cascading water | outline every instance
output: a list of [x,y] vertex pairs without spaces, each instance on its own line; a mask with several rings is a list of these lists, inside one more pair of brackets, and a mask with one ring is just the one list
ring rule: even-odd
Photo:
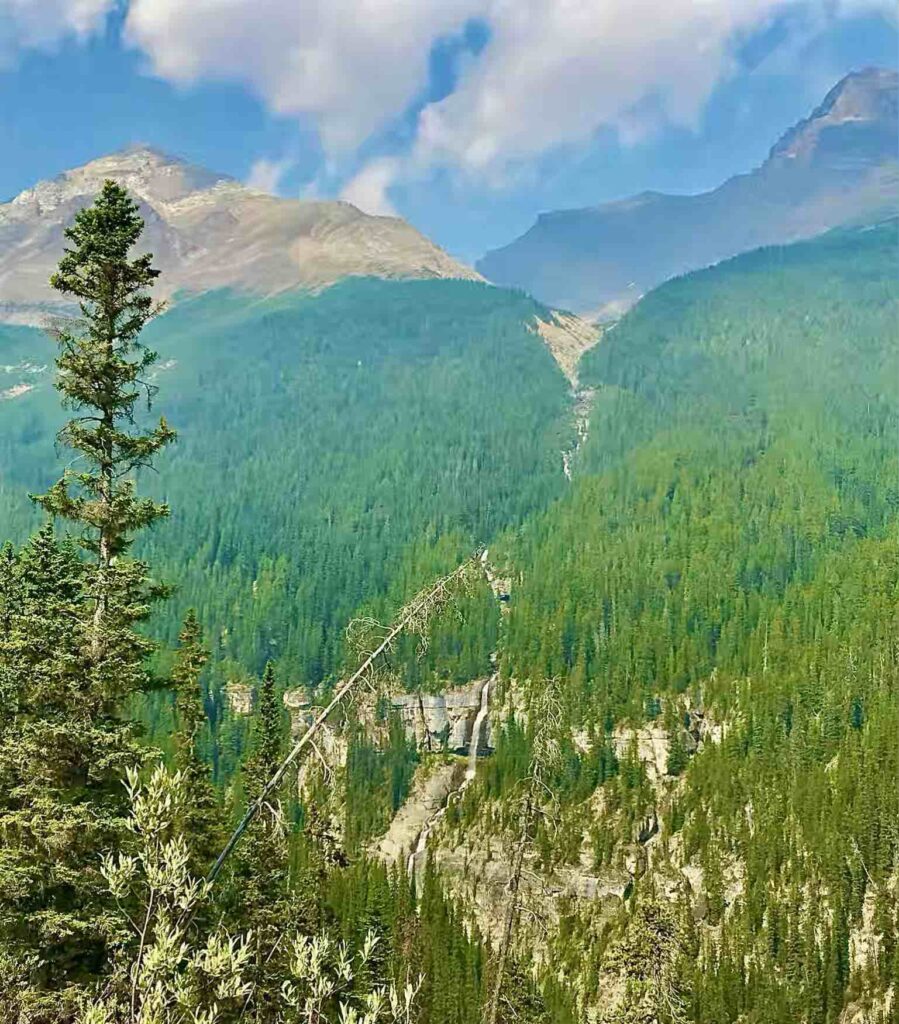
[[481,747],[483,733],[489,712],[489,701],[491,685],[497,676],[493,676],[485,681],[480,694],[480,706],[474,721],[469,743],[467,768],[461,785],[449,795],[443,807],[434,814],[420,832],[416,844],[407,861],[407,873],[413,878],[417,862],[425,853],[428,840],[433,830],[445,814],[451,802],[458,799],[475,777],[478,753]]
[[483,728],[489,712],[489,695],[491,679],[487,679],[482,688],[480,700],[480,707],[472,727],[472,731],[468,754],[468,763],[466,772],[465,781],[469,782],[475,777],[478,752],[480,748]]
[[[467,756],[466,770],[460,785],[450,793],[445,803],[427,822],[419,833],[414,847],[408,858],[407,870],[410,877],[414,876],[416,864],[425,854],[429,837],[453,801],[458,800],[476,776],[478,752],[482,746],[483,736],[489,713],[489,702],[492,688],[499,675],[495,673],[485,681],[480,694],[480,706],[472,726]],[[480,559],[487,580],[495,596],[503,602],[508,600],[509,582],[499,578],[488,557],[488,549],[483,549]],[[497,651],[491,657],[491,662],[496,666],[497,658]],[[507,613],[507,605],[503,603],[501,608],[503,615]]]
[[562,452],[563,473],[568,481],[572,481],[572,466],[577,455],[586,441],[589,430],[592,402],[596,392],[592,387],[574,390],[575,442],[572,447]]

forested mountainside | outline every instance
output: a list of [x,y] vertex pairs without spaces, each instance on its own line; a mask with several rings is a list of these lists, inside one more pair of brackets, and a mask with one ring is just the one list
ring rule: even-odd
[[[205,742],[209,689],[203,672],[211,657],[200,618],[189,609],[163,664],[154,666],[151,611],[171,595],[149,563],[133,556],[135,537],[168,519],[173,508],[136,489],[178,436],[164,416],[138,414],[139,399],[153,400],[161,373],[176,367],[142,344],[141,332],[154,317],[152,257],[133,252],[144,226],[137,205],[115,181],[107,181],[93,205],[77,214],[52,287],[80,299],[82,318],[56,331],[55,388],[69,414],[56,439],[66,462],[34,500],[46,519],[24,544],[0,546],[0,1016],[13,1024],[208,1024],[330,1022],[360,1024],[465,1021],[482,998],[489,969],[479,935],[444,897],[434,872],[425,873],[413,891],[402,866],[367,862],[337,816],[345,789],[342,777],[318,761],[286,776],[287,718],[280,693],[294,680],[267,662],[252,709],[246,747],[218,786]],[[25,414],[3,433],[7,454],[18,444],[19,468],[27,470],[29,444],[56,422],[33,332],[6,331],[3,374],[27,378],[0,391],[7,408],[25,397]],[[396,639],[434,638],[429,624],[460,588],[476,596],[471,558],[415,597],[388,634]],[[360,683],[352,698],[371,699],[385,660],[352,644],[343,659]],[[428,319],[418,293],[419,352],[424,369],[446,343],[441,331],[427,343]],[[133,716],[153,703],[167,708],[168,735],[148,736]],[[502,352],[511,324],[500,315],[497,331],[483,320],[480,330]],[[358,619],[351,639],[367,644],[364,633],[388,631],[369,617]],[[369,331],[368,356],[385,355]],[[294,324],[268,340],[284,344]],[[225,308],[224,321],[234,327],[241,319]]]
[[[142,541],[140,551],[177,590],[153,624],[161,636],[174,641],[185,608],[194,606],[213,638],[217,680],[259,671],[273,657],[297,685],[331,679],[343,663],[343,627],[362,608],[382,616],[428,577],[446,568],[563,491],[560,449],[571,442],[568,384],[534,329],[535,316],[548,314],[526,297],[473,283],[358,281],[343,282],[318,296],[294,293],[263,302],[221,292],[183,301],[146,329],[147,342],[160,353],[154,381],[165,396],[166,414],[179,427],[180,439],[167,456],[164,474],[146,474],[140,486],[171,504],[172,518]],[[0,521],[3,533],[20,539],[38,519],[26,495],[50,482],[56,461],[51,440],[63,416],[52,388],[52,341],[35,330],[2,326],[0,336],[0,434]],[[464,642],[450,636],[428,664],[446,680],[466,681],[485,669],[495,642],[495,611],[488,603]]]
[[899,108],[899,76],[894,68],[870,68],[850,74],[835,85],[809,117],[789,129],[772,148],[763,165],[728,179],[713,191],[687,195],[647,192],[592,207],[543,213],[524,235],[478,261],[478,269],[497,284],[524,288],[543,301],[564,308],[614,318],[662,281],[760,246],[802,240],[838,226],[874,223],[899,211],[899,164],[897,160],[897,112]]
[[492,550],[514,584],[500,652],[506,708],[519,707],[518,723],[500,729],[496,755],[445,826],[438,855],[451,867],[470,863],[469,893],[478,870],[477,851],[498,841],[539,723],[521,730],[521,713],[554,678],[565,724],[562,750],[548,788],[557,802],[533,842],[533,863],[565,893],[544,963],[549,977],[573,985],[585,1003],[607,1011],[629,977],[620,956],[627,923],[640,934],[640,903],[661,898],[677,920],[679,953],[670,991],[682,1008],[679,1016],[613,1018],[765,1023],[899,1020],[897,886],[899,799],[899,449],[899,288],[895,279],[896,222],[785,248],[764,249],[665,285],[646,298],[582,361],[581,378],[597,389],[588,433],[569,493]]
[[[0,328],[0,531],[25,545],[0,552],[0,1009],[19,1024],[217,1021],[292,1024],[301,1020],[513,1024],[898,1024],[899,700],[899,394],[897,224],[892,223],[753,253],[671,282],[649,295],[580,360],[575,395],[535,329],[552,315],[525,296],[470,282],[347,281],[323,292],[258,300],[222,292],[182,300],[141,334],[159,358],[104,339],[110,318],[95,314],[90,334],[62,333],[60,390],[122,426],[110,450],[106,419],[70,421],[58,452],[73,473],[55,486],[52,434],[72,413],[57,409],[50,340],[27,328]],[[139,235],[137,208],[110,182],[100,208]],[[144,370],[156,393],[151,420],[126,392]],[[248,829],[222,870],[208,870],[236,822]],[[307,759],[283,770],[288,715]],[[25,493],[38,491],[58,530],[43,528]],[[61,537],[67,520],[87,544],[82,555]],[[320,704],[346,698],[324,725]],[[70,258],[91,264],[90,243]],[[243,698],[223,699],[236,680]]]

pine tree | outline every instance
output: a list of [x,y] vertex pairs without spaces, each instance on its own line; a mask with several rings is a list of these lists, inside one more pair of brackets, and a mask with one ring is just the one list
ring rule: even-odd
[[[282,806],[276,800],[266,806],[250,825],[237,855],[232,882],[241,927],[252,936],[253,956],[249,974],[252,980],[251,1019],[261,1022],[275,1019],[278,992],[284,973],[284,960],[288,949],[281,936],[296,925],[289,889],[289,853],[286,820]],[[282,717],[277,698],[274,667],[268,662],[260,685],[254,722],[251,752],[243,768],[244,788],[248,801],[256,799],[279,765],[284,741]]]
[[68,468],[61,479],[37,501],[51,514],[81,525],[83,546],[98,559],[92,639],[95,659],[105,650],[106,615],[117,586],[112,578],[117,559],[126,552],[135,533],[169,514],[166,505],[136,496],[132,471],[151,465],[153,458],[176,437],[163,418],[147,433],[135,429],[135,408],[142,393],[150,403],[156,389],[143,378],[158,356],[139,342],[141,330],[160,310],[147,291],[158,277],[149,253],[129,259],[144,227],[137,205],[122,186],[107,180],[93,207],[81,210],[64,234],[71,243],[50,282],[57,291],[78,301],[82,319],[58,331],[57,385],[66,406],[85,414],[69,420],[60,433],[59,441],[81,455],[84,464],[78,472]]
[[[6,542],[0,550],[0,650],[8,651],[13,622],[20,604],[17,554],[12,544]],[[5,731],[14,724],[18,706],[18,689],[19,681],[11,671],[6,658],[0,657],[0,744],[2,744]],[[0,793],[6,792],[6,787],[0,786]]]
[[49,524],[33,537],[4,575],[13,575],[18,597],[0,643],[0,675],[14,714],[5,718],[0,763],[3,796],[0,807],[0,948],[9,977],[0,979],[7,993],[21,989],[21,999],[7,1010],[10,1019],[27,1012],[39,1021],[44,1010],[50,1015],[74,997],[76,983],[99,969],[105,955],[103,886],[97,855],[120,836],[125,799],[119,773],[141,758],[126,726],[109,724],[103,704],[86,684],[90,668],[86,648],[85,621],[89,616],[84,587],[87,571],[72,545],[58,543]]
[[[148,256],[128,258],[144,227],[135,205],[122,187],[107,181],[94,206],[79,212],[66,236],[70,244],[51,283],[63,294],[77,299],[82,317],[58,331],[57,388],[74,414],[58,437],[78,454],[78,472],[70,469],[38,502],[47,512],[76,524],[87,561],[71,545],[58,543],[48,525],[20,553],[13,575],[18,592],[11,612],[5,608],[0,667],[4,691],[14,697],[17,713],[5,726],[0,761],[4,790],[0,828],[0,964],[6,976],[0,982],[9,1002],[4,1020],[61,1021],[81,990],[103,970],[112,929],[108,900],[99,871],[100,853],[121,847],[127,838],[125,775],[146,757],[125,714],[128,700],[148,682],[146,659],[154,644],[135,629],[164,589],[150,580],[145,564],[125,557],[134,534],[167,514],[167,506],[137,497],[133,477],[175,436],[163,420],[146,434],[135,427],[135,408],[142,391],[150,400],[155,390],[142,380],[156,357],[139,343],[140,330],[157,311],[147,292],[157,275]],[[3,578],[9,580],[11,562],[4,554]]]
[[253,796],[259,793],[279,766],[284,742],[284,731],[281,712],[277,699],[274,666],[270,662],[266,665],[259,691],[258,704],[256,709],[254,747],[245,769],[248,790],[254,790]]
[[209,767],[198,751],[199,736],[206,722],[200,678],[210,654],[204,645],[202,631],[194,609],[187,612],[179,637],[179,646],[170,677],[175,690],[176,733],[175,738],[175,767],[182,775],[183,805],[180,826],[191,853],[190,869],[196,876],[202,876],[211,864],[224,839],[223,822]]
[[79,212],[65,234],[72,247],[67,249],[50,283],[58,292],[77,299],[82,316],[56,332],[59,348],[56,385],[65,406],[77,414],[59,431],[58,442],[76,451],[79,471],[68,468],[47,493],[34,498],[50,515],[72,522],[93,565],[87,588],[90,599],[90,689],[110,718],[116,720],[125,702],[147,683],[146,660],[155,645],[133,628],[148,617],[150,603],[168,594],[168,589],[151,580],[145,563],[125,557],[136,533],[168,515],[168,506],[136,495],[134,473],[152,465],[154,457],[176,436],[162,417],[154,428],[142,432],[135,420],[135,410],[142,393],[149,404],[157,390],[144,379],[158,356],[139,342],[140,331],[160,311],[147,292],[158,276],[149,254],[128,258],[144,227],[136,205],[124,188],[108,180],[93,206]]
[[16,556],[15,550],[12,544],[7,542],[0,549],[0,641],[8,636],[16,599],[16,585],[15,578]]

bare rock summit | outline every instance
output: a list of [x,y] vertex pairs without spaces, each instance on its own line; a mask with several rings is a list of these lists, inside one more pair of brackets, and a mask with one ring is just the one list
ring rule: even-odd
[[79,209],[90,204],[107,178],[124,184],[139,202],[146,225],[142,246],[153,253],[163,274],[158,291],[162,298],[183,291],[195,293],[225,287],[265,295],[296,288],[318,289],[348,276],[373,276],[385,278],[480,278],[474,270],[458,262],[400,218],[369,216],[347,202],[284,199],[251,189],[234,179],[213,172],[141,145],[106,156],[31,187],[0,207],[0,318],[29,322],[58,307],[58,297],[47,284],[62,251],[64,230]]

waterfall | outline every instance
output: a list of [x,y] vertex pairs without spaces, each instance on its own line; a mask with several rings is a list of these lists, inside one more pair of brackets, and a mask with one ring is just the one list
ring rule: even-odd
[[420,832],[418,838],[415,848],[409,855],[407,865],[407,873],[410,877],[414,877],[417,859],[424,854],[429,836],[433,828],[445,812],[445,805],[426,825]]
[[451,802],[458,799],[475,777],[478,752],[481,746],[482,735],[489,712],[489,699],[491,683],[496,679],[495,675],[485,681],[480,694],[480,706],[474,721],[469,743],[467,768],[461,785],[449,795],[443,807],[438,810],[420,831],[415,847],[409,855],[407,863],[407,872],[410,877],[414,877],[417,860],[425,853],[430,834],[445,814]]
[[480,707],[473,725],[468,754],[468,764],[465,777],[466,783],[475,778],[478,751],[481,745],[481,737],[485,721],[489,712],[489,694],[491,679],[487,679],[482,688],[480,699]]

